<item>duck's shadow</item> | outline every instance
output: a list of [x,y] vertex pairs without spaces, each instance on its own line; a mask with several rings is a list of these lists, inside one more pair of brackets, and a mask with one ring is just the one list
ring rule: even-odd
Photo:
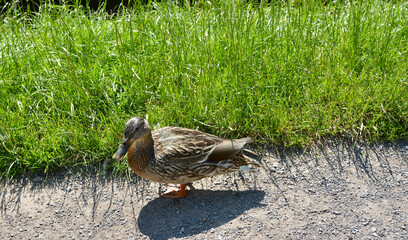
[[178,200],[158,198],[150,202],[141,209],[138,219],[138,227],[141,232],[153,239],[166,239],[176,237],[184,237],[194,235],[215,228],[228,222],[236,218],[251,208],[261,207],[265,204],[260,203],[263,199],[265,194],[263,191],[255,190],[250,190],[238,192],[230,191],[217,191],[195,190],[190,192],[186,198]]

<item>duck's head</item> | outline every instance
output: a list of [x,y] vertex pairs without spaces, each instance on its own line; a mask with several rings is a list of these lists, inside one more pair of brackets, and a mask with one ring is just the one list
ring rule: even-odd
[[124,136],[123,140],[115,154],[114,153],[113,159],[117,161],[122,160],[125,156],[128,150],[135,140],[142,139],[148,136],[151,134],[151,130],[149,125],[146,120],[140,117],[133,117],[126,123],[124,132]]

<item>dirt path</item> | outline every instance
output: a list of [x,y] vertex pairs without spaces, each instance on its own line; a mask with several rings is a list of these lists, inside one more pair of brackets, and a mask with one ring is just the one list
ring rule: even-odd
[[128,178],[112,176],[106,179],[86,169],[74,174],[66,173],[44,179],[36,178],[19,179],[13,183],[0,182],[0,239],[170,239],[174,238],[197,239],[384,239],[408,239],[408,142],[402,141],[393,143],[353,145],[339,140],[329,140],[323,145],[317,145],[309,151],[282,149],[274,147],[263,150],[262,163],[264,168],[254,173],[239,173],[205,180],[194,183],[196,190],[189,191],[187,197],[180,200],[158,198],[159,184],[141,181],[132,174]]

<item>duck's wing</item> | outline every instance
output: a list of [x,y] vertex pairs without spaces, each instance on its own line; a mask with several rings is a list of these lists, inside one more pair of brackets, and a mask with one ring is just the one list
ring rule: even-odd
[[195,130],[176,127],[165,127],[152,132],[156,157],[159,160],[165,160],[174,163],[196,163],[205,161],[215,148],[222,140],[218,137]]
[[165,127],[152,132],[152,136],[154,140],[155,147],[156,159],[165,160],[171,163],[184,163],[191,164],[205,162],[211,163],[211,162],[215,163],[233,157],[243,148],[246,143],[251,141],[251,138],[247,138],[232,140],[223,139],[216,136],[199,131],[190,129],[175,127]]

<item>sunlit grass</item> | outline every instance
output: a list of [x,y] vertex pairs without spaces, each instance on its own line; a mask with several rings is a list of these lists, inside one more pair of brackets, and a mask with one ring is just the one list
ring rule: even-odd
[[111,157],[120,140],[125,122],[134,115],[147,116],[151,125],[170,125],[194,128],[229,138],[235,137],[252,136],[259,142],[271,142],[287,145],[305,145],[324,136],[342,135],[363,136],[371,140],[407,137],[408,117],[408,14],[408,4],[404,2],[374,1],[362,1],[353,5],[349,3],[335,3],[326,5],[309,1],[299,4],[290,3],[252,6],[234,1],[224,1],[220,4],[179,7],[171,3],[153,4],[142,8],[124,11],[121,15],[111,16],[102,11],[91,13],[82,8],[50,6],[42,6],[38,13],[25,14],[17,11],[10,11],[3,15],[0,32],[0,170],[8,176],[23,171],[48,171],[57,167],[103,161]]

